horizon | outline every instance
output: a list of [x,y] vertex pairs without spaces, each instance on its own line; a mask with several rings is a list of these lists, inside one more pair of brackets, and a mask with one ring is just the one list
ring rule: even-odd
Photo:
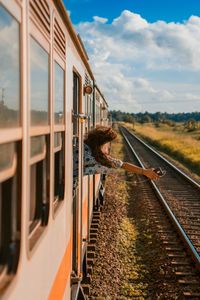
[[112,109],[114,110],[108,110],[112,113],[113,112],[119,112],[123,114],[166,114],[171,115],[186,114],[199,114],[200,117],[200,111],[185,112],[169,113],[165,111],[166,112],[157,111],[152,113],[152,112],[147,111],[134,113],[135,112],[129,112],[118,110]]
[[171,113],[194,112],[200,110],[200,4],[197,0],[185,1],[169,1],[164,5],[157,0],[147,0],[131,2],[127,0],[112,6],[112,0],[103,7],[98,0],[93,1],[91,6],[91,0],[68,0],[67,7],[76,30],[80,35],[85,46],[94,75],[102,92],[109,104],[111,110],[120,110],[137,112],[148,111],[152,113],[157,111]]

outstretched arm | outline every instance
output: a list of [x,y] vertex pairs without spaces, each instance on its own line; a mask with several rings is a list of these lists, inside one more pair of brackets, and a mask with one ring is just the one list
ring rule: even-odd
[[134,173],[144,175],[149,178],[149,179],[154,180],[159,178],[159,175],[152,169],[145,169],[138,167],[135,165],[130,163],[124,162],[122,166],[121,167],[126,170]]

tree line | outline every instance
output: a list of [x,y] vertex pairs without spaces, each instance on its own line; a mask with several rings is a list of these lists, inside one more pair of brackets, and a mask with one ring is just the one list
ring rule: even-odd
[[190,120],[193,120],[199,122],[200,120],[200,112],[184,113],[172,113],[172,114],[164,112],[164,113],[159,112],[153,113],[146,112],[142,113],[143,112],[137,113],[132,113],[122,112],[119,110],[112,110],[111,113],[113,121],[121,121],[133,123],[136,122],[142,123],[157,122],[173,121],[176,122],[186,122]]

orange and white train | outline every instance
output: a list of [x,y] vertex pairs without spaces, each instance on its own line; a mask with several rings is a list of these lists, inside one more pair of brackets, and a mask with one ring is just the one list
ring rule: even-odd
[[[0,0],[0,300],[64,300],[78,299],[80,285],[83,275],[83,268],[86,257],[86,247],[90,238],[89,232],[92,215],[94,210],[98,210],[99,202],[99,192],[102,185],[100,175],[83,176],[83,142],[85,133],[96,126],[109,124],[108,113],[108,104],[95,82],[94,76],[88,62],[88,58],[80,38],[76,33],[61,0]],[[79,144],[79,169],[78,188],[73,192],[73,146]]]

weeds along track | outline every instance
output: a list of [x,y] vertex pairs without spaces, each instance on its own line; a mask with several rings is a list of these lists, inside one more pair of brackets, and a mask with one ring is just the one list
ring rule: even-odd
[[[141,180],[140,186],[144,191],[149,189],[150,184],[155,196],[153,201],[152,193],[148,193],[150,198],[150,207],[149,212],[155,220],[157,227],[166,250],[173,266],[179,282],[183,288],[183,292],[184,298],[193,299],[200,299],[200,216],[200,185],[186,175],[140,139],[125,127],[121,127],[120,130],[128,146],[129,151],[134,157],[134,163],[146,168],[155,167],[160,167],[167,172],[165,176],[154,182],[147,180]],[[159,211],[158,201],[162,208]],[[148,197],[148,195],[143,196]]]

